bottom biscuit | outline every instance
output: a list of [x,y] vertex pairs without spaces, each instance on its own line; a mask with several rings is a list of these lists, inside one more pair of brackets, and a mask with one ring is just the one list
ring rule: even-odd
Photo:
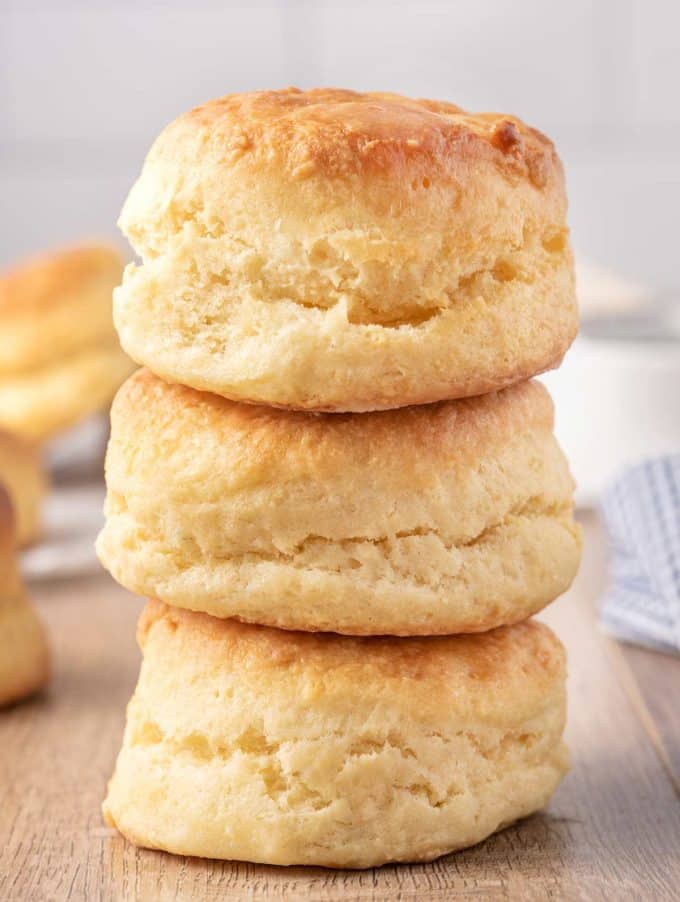
[[362,868],[394,861],[424,861],[479,842],[500,828],[543,807],[567,769],[567,751],[561,739],[565,716],[565,657],[563,647],[547,627],[532,621],[478,635],[424,638],[351,638],[325,634],[293,633],[217,619],[151,602],[141,617],[138,637],[145,656],[137,689],[129,705],[125,737],[104,805],[105,819],[136,844],[186,855],[270,863]]

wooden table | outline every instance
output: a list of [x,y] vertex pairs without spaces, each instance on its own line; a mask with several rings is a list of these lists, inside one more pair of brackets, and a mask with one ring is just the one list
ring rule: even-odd
[[133,636],[140,603],[105,576],[31,588],[51,633],[56,668],[48,694],[0,713],[0,901],[5,902],[41,902],[45,900],[199,900],[265,899],[427,900],[479,895],[487,899],[680,899],[680,804],[677,793],[680,770],[680,659],[622,646],[604,636],[595,625],[595,605],[604,580],[604,547],[598,526],[591,517],[586,523],[586,557],[574,588],[544,615],[565,642],[570,654],[570,709],[568,737],[573,753],[573,769],[546,811],[508,829],[479,846],[428,865],[387,867],[359,873],[300,868],[279,868],[181,858],[134,848],[101,822],[100,805],[121,738],[125,705],[134,687],[139,659]]

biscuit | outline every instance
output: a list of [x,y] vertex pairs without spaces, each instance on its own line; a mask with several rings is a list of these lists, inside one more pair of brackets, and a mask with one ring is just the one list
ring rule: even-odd
[[41,623],[33,607],[25,595],[16,564],[14,519],[9,494],[0,484],[0,706],[10,704],[36,692],[44,686],[49,676],[49,657],[45,634]]
[[53,364],[13,376],[0,377],[0,426],[37,442],[46,440],[107,406],[122,382],[135,369],[135,365],[114,340],[109,343],[76,352]]
[[473,844],[545,805],[567,768],[567,751],[561,740],[565,716],[565,657],[563,647],[546,626],[530,621],[481,635],[406,639],[364,639],[279,631],[182,611],[152,602],[141,616],[139,633],[144,659],[137,689],[129,706],[124,740],[104,806],[105,819],[138,845],[185,855],[270,863],[362,868],[394,861],[424,861]]
[[36,538],[39,531],[41,509],[47,487],[47,478],[38,449],[33,445],[15,435],[0,430],[0,484],[4,485],[10,497],[16,521],[16,540],[19,546],[24,546]]
[[106,246],[93,244],[75,247],[36,258],[0,275],[0,427],[16,432],[32,440],[44,440],[109,403],[118,386],[135,366],[120,348],[112,322],[112,289],[121,280],[123,265],[119,252]]
[[97,545],[102,564],[128,589],[173,605],[277,627],[368,635],[422,635],[480,631],[526,618],[569,588],[580,557],[580,531],[573,518],[573,480],[553,433],[553,406],[545,387],[534,381],[476,398],[368,414],[315,414],[254,407],[164,382],[141,369],[121,387],[113,405],[106,468],[107,485],[106,522]]
[[550,140],[512,116],[491,113],[471,114],[449,103],[410,99],[393,94],[288,89],[227,96],[190,111],[168,126],[155,142],[124,207],[119,224],[144,263],[129,266],[114,301],[114,316],[123,346],[132,357],[166,379],[234,399],[309,410],[360,411],[397,407],[490,392],[558,365],[577,331],[577,314],[562,165]]

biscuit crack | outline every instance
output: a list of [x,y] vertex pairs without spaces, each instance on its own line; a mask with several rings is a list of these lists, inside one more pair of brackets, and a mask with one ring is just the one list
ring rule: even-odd
[[249,727],[231,743],[214,743],[205,734],[195,731],[179,738],[168,736],[155,721],[146,720],[132,728],[129,743],[131,747],[144,747],[163,746],[172,756],[186,756],[197,765],[216,763],[226,765],[240,755],[245,756],[254,762],[267,794],[272,801],[281,806],[308,807],[318,811],[330,806],[333,801],[324,799],[321,794],[306,783],[299,772],[286,773],[278,757],[282,743],[268,741],[263,733],[255,728]]
[[[163,248],[144,252],[144,266],[162,259],[174,267],[178,264],[186,273],[187,291],[192,297],[196,289],[228,292],[229,297],[247,297],[266,304],[289,303],[302,309],[342,315],[352,325],[377,326],[387,329],[417,328],[455,306],[497,293],[505,284],[518,282],[529,285],[564,267],[568,260],[567,229],[552,226],[543,232],[525,230],[522,240],[509,246],[498,258],[461,273],[444,286],[439,279],[436,296],[424,297],[422,285],[434,268],[431,262],[418,273],[404,255],[399,283],[403,283],[383,309],[370,302],[377,295],[368,288],[388,265],[378,252],[376,258],[354,262],[343,247],[344,242],[354,240],[352,235],[339,235],[314,241],[308,246],[296,241],[287,256],[296,266],[288,266],[287,275],[272,270],[269,255],[228,230],[225,223],[212,217],[208,220],[202,207],[196,205],[178,212],[177,220],[178,236],[188,227],[193,236],[216,245],[216,258],[223,261],[227,252],[232,258],[231,265],[200,272],[193,257],[188,263],[181,241],[168,240]],[[227,325],[233,316],[232,304],[218,304],[206,321],[206,326]],[[389,244],[382,234],[368,236],[368,242],[380,246]],[[440,258],[445,261],[456,256],[443,247]]]
[[[477,534],[469,538],[455,542],[447,542],[442,536],[441,531],[434,527],[425,526],[415,527],[409,530],[398,530],[394,534],[375,537],[359,536],[351,536],[337,539],[317,534],[307,534],[294,548],[292,553],[278,552],[275,557],[281,556],[292,561],[314,543],[343,546],[355,544],[360,545],[386,546],[394,540],[428,537],[432,536],[440,540],[443,547],[447,552],[463,548],[468,548],[484,543],[498,531],[508,526],[514,520],[564,516],[572,510],[571,502],[565,503],[545,504],[538,498],[532,498],[527,502],[511,509],[500,519],[488,525]],[[260,554],[250,551],[245,554]]]
[[[573,508],[571,501],[562,503],[547,504],[535,497],[523,504],[511,509],[500,519],[491,523],[474,536],[454,542],[446,540],[438,529],[428,526],[415,527],[408,530],[400,530],[391,535],[372,537],[359,535],[337,538],[311,533],[299,541],[290,552],[281,550],[271,551],[248,550],[239,555],[226,555],[210,554],[215,559],[238,562],[254,559],[270,562],[283,562],[300,567],[300,557],[315,547],[320,545],[339,548],[350,552],[354,546],[372,546],[385,550],[385,556],[389,557],[392,545],[396,542],[412,539],[432,537],[438,540],[446,552],[454,552],[466,548],[473,548],[493,540],[498,533],[507,528],[515,521],[549,518],[563,518],[569,516]],[[332,569],[322,567],[318,569]],[[361,562],[357,561],[359,567]]]
[[[436,527],[422,526],[374,537],[360,535],[337,538],[311,533],[305,536],[289,550],[275,549],[250,549],[231,554],[206,548],[193,536],[184,534],[180,545],[164,550],[164,554],[171,556],[178,571],[187,571],[201,562],[231,565],[236,568],[250,564],[278,564],[300,571],[331,573],[342,573],[352,569],[361,578],[360,570],[376,566],[376,561],[371,555],[374,548],[380,556],[380,560],[393,571],[394,577],[422,587],[437,589],[454,579],[464,579],[464,560],[457,560],[461,553],[471,553],[501,539],[506,531],[517,530],[528,524],[539,524],[543,521],[557,522],[561,528],[575,534],[578,529],[572,518],[573,505],[571,501],[548,503],[540,498],[533,498],[508,510],[505,515],[484,527],[475,535],[456,541],[449,540]],[[435,541],[443,553],[450,556],[452,569],[445,573],[439,568],[421,568],[416,573],[409,563],[418,552],[418,547],[409,547],[410,542]],[[149,542],[168,545],[157,529],[149,530],[143,524],[133,521],[133,526],[125,528],[125,534],[134,535],[135,544]],[[134,517],[125,507],[125,499],[110,492],[111,509],[108,516]]]
[[[395,730],[384,736],[364,736],[351,741],[339,765],[337,778],[341,780],[343,774],[355,759],[366,756],[380,756],[397,752],[414,772],[411,780],[392,782],[392,788],[417,798],[433,809],[441,809],[458,797],[477,790],[486,782],[493,780],[499,766],[517,767],[520,760],[525,763],[540,764],[552,754],[553,746],[546,747],[543,741],[546,737],[534,732],[525,724],[515,729],[496,731],[485,738],[468,729],[461,729],[447,735],[439,731],[424,733],[421,738],[430,743],[441,743],[450,749],[453,761],[460,756],[464,760],[470,751],[490,764],[491,773],[471,781],[461,777],[438,789],[418,765],[417,756],[412,747]],[[196,767],[216,763],[227,766],[239,755],[246,756],[260,778],[266,794],[280,808],[310,808],[317,811],[330,807],[341,798],[339,794],[329,798],[309,785],[299,770],[287,770],[278,756],[286,743],[265,739],[260,731],[249,728],[232,743],[216,743],[204,734],[194,731],[182,737],[168,736],[156,722],[146,720],[131,729],[129,744],[132,748],[162,746],[171,757],[187,757]],[[323,740],[309,739],[309,745],[332,737],[339,741],[345,737],[341,730],[329,730],[328,737]]]

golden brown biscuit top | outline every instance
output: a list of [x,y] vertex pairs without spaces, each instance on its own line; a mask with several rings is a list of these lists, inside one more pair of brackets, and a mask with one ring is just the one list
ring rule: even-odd
[[232,455],[234,468],[243,469],[275,464],[279,473],[289,460],[292,466],[316,465],[332,473],[337,465],[356,467],[375,459],[376,454],[393,455],[400,467],[423,457],[448,459],[464,445],[472,451],[501,435],[510,435],[522,430],[552,431],[554,420],[553,402],[546,388],[538,381],[527,381],[497,392],[471,398],[362,414],[315,413],[285,410],[235,402],[219,396],[161,380],[145,368],[140,368],[122,385],[113,403],[112,418],[125,435],[134,436],[151,433],[170,435],[177,433],[199,440],[206,433],[228,454]]
[[475,703],[479,717],[504,718],[508,704],[529,708],[544,704],[546,688],[564,679],[566,664],[564,648],[547,626],[532,620],[480,634],[411,638],[377,637],[359,638],[327,634],[279,630],[170,607],[158,601],[150,601],[140,617],[137,637],[142,651],[151,637],[186,643],[185,653],[195,655],[199,644],[207,667],[217,664],[244,675],[252,674],[263,687],[281,679],[302,678],[307,694],[322,691],[326,694],[356,692],[363,685],[379,693],[395,691],[394,680],[401,684],[402,704],[449,705],[462,708]]
[[0,317],[17,314],[34,314],[52,306],[69,300],[73,294],[92,280],[109,278],[113,286],[122,277],[123,263],[120,253],[113,247],[103,244],[84,244],[34,257],[0,273]]
[[449,102],[411,99],[393,93],[363,92],[328,88],[303,91],[296,88],[229,95],[208,102],[184,114],[168,126],[154,144],[147,160],[210,158],[212,162],[230,164],[249,156],[261,163],[272,162],[299,178],[315,173],[344,177],[356,172],[387,173],[402,177],[420,171],[426,188],[429,175],[455,177],[460,162],[490,161],[509,178],[527,178],[538,190],[563,179],[561,165],[551,140],[513,116],[495,113],[471,114]]

